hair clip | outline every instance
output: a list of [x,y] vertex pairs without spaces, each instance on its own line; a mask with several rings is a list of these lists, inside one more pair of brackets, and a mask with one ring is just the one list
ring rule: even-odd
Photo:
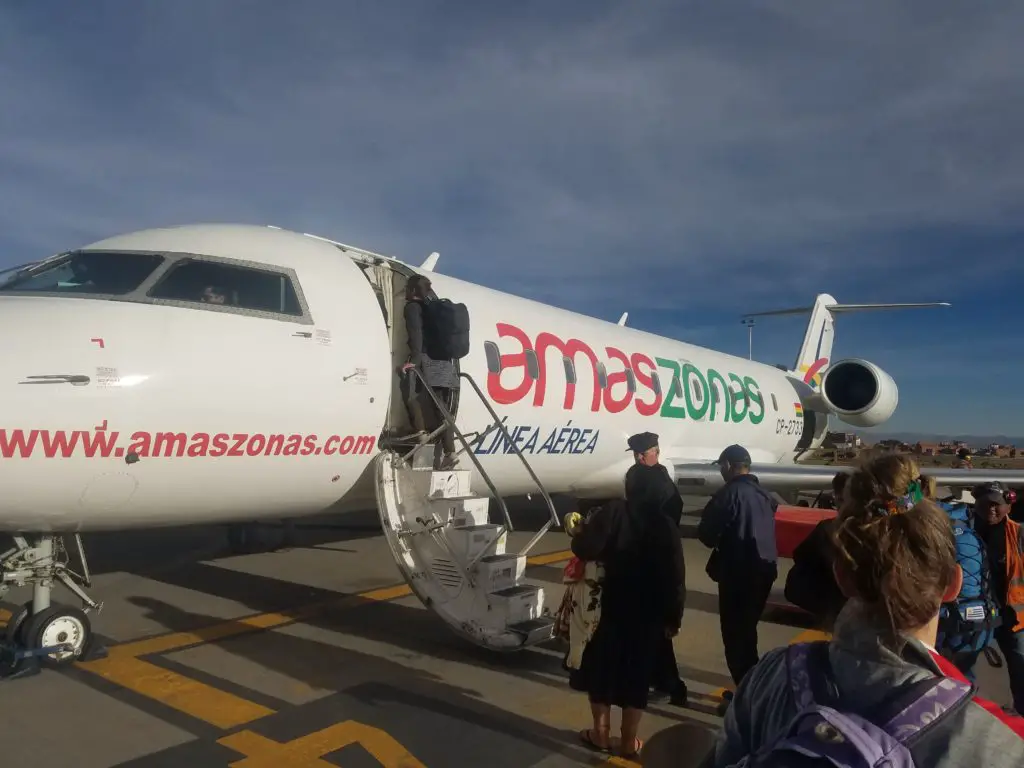
[[887,517],[898,512],[894,501],[888,501],[879,499],[875,499],[868,504],[867,511],[874,517]]
[[917,502],[912,494],[904,494],[906,495],[884,499],[877,499],[871,502],[868,506],[868,510],[874,517],[886,517],[904,513],[914,506]]

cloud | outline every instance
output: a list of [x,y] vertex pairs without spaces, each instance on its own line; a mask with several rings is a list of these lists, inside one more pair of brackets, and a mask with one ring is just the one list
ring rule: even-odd
[[416,261],[439,249],[442,271],[603,317],[628,309],[638,326],[691,324],[671,313],[715,317],[802,301],[825,288],[871,300],[929,298],[982,273],[1020,279],[1024,269],[1012,245],[992,244],[992,231],[1011,244],[1023,242],[1024,189],[1023,8],[1007,4],[861,3],[851,9],[782,1],[733,6],[657,1],[639,8],[610,2],[469,6],[448,2],[278,3],[262,0],[236,5],[183,0],[162,5],[100,2],[55,17],[31,6],[0,9],[0,202],[0,236],[11,251],[45,253],[123,230],[196,220],[236,220],[298,228]]

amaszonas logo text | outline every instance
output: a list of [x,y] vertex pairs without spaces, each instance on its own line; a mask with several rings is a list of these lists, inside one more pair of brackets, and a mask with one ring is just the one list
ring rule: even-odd
[[[487,387],[490,398],[497,404],[507,405],[520,402],[532,394],[532,403],[536,408],[544,405],[549,389],[564,384],[563,409],[574,409],[577,381],[585,376],[592,380],[590,412],[620,413],[632,407],[639,415],[739,423],[745,420],[757,425],[765,416],[764,401],[756,379],[710,368],[702,370],[693,365],[637,352],[629,354],[615,347],[604,347],[603,361],[589,345],[575,338],[564,341],[554,334],[542,332],[534,339],[517,326],[500,322],[495,326],[499,339],[509,339],[517,345],[514,351],[502,352],[497,342],[485,342],[488,372]],[[557,358],[549,354],[552,349],[558,352]],[[552,374],[552,360],[557,360],[555,367]]]

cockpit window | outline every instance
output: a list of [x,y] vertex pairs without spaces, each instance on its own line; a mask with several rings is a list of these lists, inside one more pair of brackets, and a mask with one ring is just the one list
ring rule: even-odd
[[0,283],[0,292],[37,292],[79,294],[91,294],[121,296],[134,291],[155,271],[164,260],[162,255],[125,252],[80,251],[62,255],[22,270]]
[[289,275],[250,267],[228,265],[220,262],[184,259],[173,265],[170,269],[148,293],[151,298],[185,302],[192,302],[289,315],[300,316],[304,313]]

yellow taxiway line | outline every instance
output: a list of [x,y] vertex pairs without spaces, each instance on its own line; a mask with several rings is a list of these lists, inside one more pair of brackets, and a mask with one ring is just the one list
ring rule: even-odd
[[[168,653],[249,633],[275,629],[307,619],[327,609],[352,608],[368,602],[386,602],[409,596],[412,592],[408,585],[402,584],[337,598],[278,613],[265,613],[226,621],[188,632],[179,632],[117,645],[110,648],[108,658],[76,664],[78,667],[113,683],[203,721],[224,729],[235,728],[275,713],[273,710],[159,666],[140,657]],[[533,556],[527,559],[528,565],[547,565],[568,560],[572,555],[571,551],[565,550]]]
[[[79,662],[76,666],[122,687],[223,730],[231,730],[274,714],[275,710],[187,677],[146,660],[141,657],[165,654],[250,633],[275,629],[305,620],[328,609],[353,608],[368,602],[388,602],[413,594],[407,584],[400,584],[336,598],[277,613],[263,613],[225,621],[192,631],[172,633],[111,646],[108,658],[87,662]],[[328,764],[322,757],[350,743],[359,743],[385,766],[420,768],[422,764],[384,731],[349,720],[288,743],[277,743],[246,729],[224,737],[218,742],[238,752],[242,758],[230,764],[239,768],[258,768],[262,766],[285,768]],[[565,550],[528,557],[528,566],[542,566],[564,562],[572,556],[571,551]],[[790,643],[829,639],[829,634],[807,629],[795,636]],[[610,766],[634,766],[638,764],[613,756],[604,764]],[[11,618],[10,612],[0,608],[0,627]],[[710,695],[720,700],[726,689],[720,687]]]

